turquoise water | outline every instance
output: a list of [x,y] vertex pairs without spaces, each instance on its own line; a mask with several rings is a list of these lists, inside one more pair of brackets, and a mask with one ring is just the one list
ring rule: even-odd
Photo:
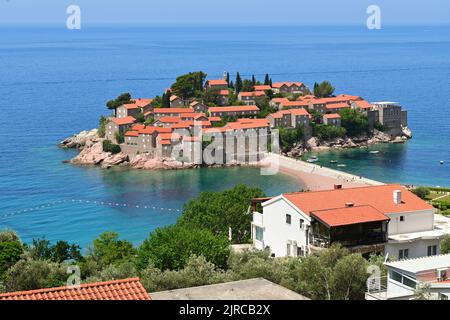
[[[222,190],[240,182],[261,186],[268,194],[299,190],[299,184],[289,176],[261,177],[255,169],[215,169],[169,172],[107,171],[96,168],[80,168],[60,163],[74,155],[74,151],[61,150],[55,147],[60,140],[81,130],[96,127],[99,116],[106,113],[105,101],[126,90],[139,97],[152,97],[168,87],[177,75],[194,70],[203,70],[213,78],[220,77],[224,70],[249,75],[255,73],[260,80],[265,72],[271,73],[273,80],[301,80],[311,87],[315,81],[330,80],[338,93],[358,94],[369,100],[392,100],[401,102],[409,111],[410,126],[414,132],[415,138],[404,146],[390,146],[376,157],[363,152],[353,151],[339,154],[349,164],[345,169],[377,180],[450,186],[450,164],[438,165],[439,160],[450,160],[448,106],[450,99],[450,27],[399,27],[370,31],[363,27],[238,27],[83,27],[82,31],[69,31],[62,27],[1,27],[0,32],[0,107],[3,116],[0,128],[0,137],[3,144],[0,154],[0,228],[15,228],[26,241],[43,235],[52,240],[65,239],[85,245],[104,230],[117,230],[123,237],[138,243],[156,227],[173,223],[179,213],[175,211],[141,208],[145,206],[179,210],[184,202],[205,190]],[[32,211],[21,212],[55,202],[53,206]],[[131,206],[114,207],[107,205],[115,202]],[[102,205],[91,201],[107,203]]]

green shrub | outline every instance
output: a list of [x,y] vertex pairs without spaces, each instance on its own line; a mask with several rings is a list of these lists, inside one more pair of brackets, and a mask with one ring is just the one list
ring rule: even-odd
[[430,194],[430,190],[427,188],[423,187],[419,187],[411,191],[413,192],[413,193],[422,199],[424,199]]
[[346,133],[346,129],[342,127],[338,127],[330,125],[321,124],[319,125],[315,125],[314,128],[314,136],[318,137],[321,140],[327,140],[344,137]]
[[116,132],[115,135],[116,140],[118,144],[124,143],[125,139],[124,138],[124,134],[121,132]]
[[106,152],[111,152],[112,154],[116,154],[122,151],[119,145],[115,144],[114,144],[109,140],[104,140],[103,143],[103,151]]
[[104,138],[106,133],[106,125],[108,121],[108,118],[101,116],[99,122],[98,133],[99,137]]

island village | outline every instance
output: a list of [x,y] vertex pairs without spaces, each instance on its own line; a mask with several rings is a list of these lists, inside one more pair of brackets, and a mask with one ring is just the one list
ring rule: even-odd
[[[281,166],[314,174],[313,179],[321,188],[308,188],[302,192],[288,193],[270,197],[253,199],[248,214],[252,214],[251,231],[252,244],[234,245],[234,251],[249,248],[269,251],[272,257],[298,257],[307,256],[338,243],[350,250],[367,256],[375,252],[387,256],[388,276],[380,290],[380,279],[373,278],[377,285],[366,293],[366,299],[411,299],[421,283],[431,284],[431,293],[442,300],[449,297],[447,274],[450,269],[450,255],[441,255],[440,242],[450,235],[450,220],[423,198],[417,196],[412,188],[396,184],[386,184],[355,176],[295,159],[304,152],[316,148],[352,148],[380,142],[401,143],[412,137],[407,125],[407,112],[396,102],[370,102],[359,96],[347,94],[333,95],[334,89],[329,82],[315,83],[313,91],[301,82],[272,82],[267,74],[263,83],[237,78],[233,84],[226,72],[223,79],[203,79],[204,73],[191,73],[176,79],[177,83],[165,91],[162,97],[150,98],[132,98],[127,94],[107,103],[114,115],[102,120],[98,135],[103,138],[84,147],[73,163],[110,165],[130,163],[136,168],[158,168],[137,164],[144,159],[165,159],[177,164],[170,169],[186,168],[193,164],[204,165],[205,160],[196,157],[213,142],[221,141],[213,148],[214,159],[223,159],[225,164],[246,164],[259,161],[272,151],[274,137],[280,139]],[[89,152],[95,145],[103,147],[95,153]],[[66,140],[63,145],[75,144],[74,140]],[[273,135],[273,131],[279,131],[279,137]],[[180,86],[177,82],[193,84]],[[258,146],[252,149],[252,140]]]

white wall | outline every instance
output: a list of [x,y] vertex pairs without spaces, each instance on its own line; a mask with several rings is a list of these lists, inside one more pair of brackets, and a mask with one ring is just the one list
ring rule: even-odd
[[[282,257],[287,255],[287,247],[288,241],[296,241],[298,247],[306,248],[307,239],[306,238],[306,227],[310,225],[310,221],[309,216],[303,215],[298,211],[283,198],[280,197],[271,201],[263,207],[263,223],[265,228],[264,233],[264,245],[270,247],[272,253],[274,253],[276,257]],[[291,223],[290,225],[286,223],[286,214],[291,214]],[[300,219],[305,220],[303,229],[300,229]],[[291,246],[291,254],[295,255],[293,246]]]
[[392,258],[398,259],[399,249],[409,249],[409,259],[413,258],[426,257],[428,253],[428,246],[437,245],[437,254],[440,255],[440,250],[439,246],[440,240],[438,239],[428,240],[424,240],[420,239],[422,240],[417,240],[412,242],[398,243],[394,243],[390,242],[386,244],[385,249],[385,254],[389,254],[389,257]]
[[[434,226],[434,210],[426,210],[428,211],[409,212],[397,214],[388,214],[389,218],[391,219],[388,225],[388,234],[391,235],[407,233],[419,232],[424,231],[429,231],[433,230]],[[400,221],[400,216],[404,216],[404,221]]]

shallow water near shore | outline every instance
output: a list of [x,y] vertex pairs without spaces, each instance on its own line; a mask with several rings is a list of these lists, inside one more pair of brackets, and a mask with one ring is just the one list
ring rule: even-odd
[[[363,25],[351,27],[276,27],[272,26],[262,27],[97,27],[85,26],[78,32],[72,32],[62,27],[0,27],[0,108],[4,115],[0,129],[3,146],[0,155],[0,228],[15,228],[25,241],[44,236],[51,240],[67,239],[85,246],[103,231],[116,230],[124,238],[139,244],[154,228],[173,223],[180,211],[160,210],[145,207],[180,209],[184,203],[202,191],[224,190],[238,183],[260,186],[270,195],[302,188],[295,179],[286,175],[260,177],[258,169],[246,168],[210,169],[192,171],[150,172],[77,167],[60,163],[75,156],[75,151],[58,149],[55,144],[78,131],[95,128],[100,115],[106,114],[105,101],[127,91],[137,97],[149,97],[159,94],[172,83],[175,77],[185,72],[203,70],[212,78],[220,78],[224,70],[249,77],[253,73],[261,80],[268,71],[275,81],[303,81],[311,88],[315,81],[330,80],[338,93],[358,94],[371,101],[390,100],[398,101],[408,109],[410,126],[415,137],[405,145],[385,145],[385,152],[375,155],[358,150],[352,150],[318,156],[329,166],[328,160],[337,157],[348,166],[340,169],[381,181],[450,186],[450,164],[439,165],[440,160],[450,160],[450,127],[448,117],[450,94],[450,27],[385,27],[378,31],[369,31]],[[137,204],[141,208],[118,206],[114,204]]]

